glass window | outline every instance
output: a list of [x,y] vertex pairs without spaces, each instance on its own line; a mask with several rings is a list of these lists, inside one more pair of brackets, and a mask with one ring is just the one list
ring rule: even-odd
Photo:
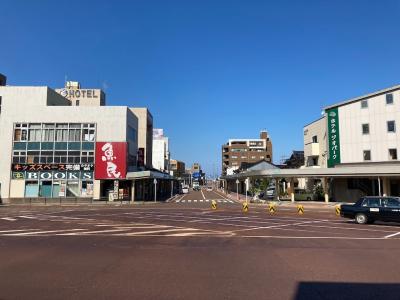
[[369,150],[365,150],[364,149],[363,154],[364,161],[370,161],[371,159],[371,151]]
[[80,196],[79,189],[79,182],[77,181],[68,181],[67,183],[66,192],[66,196],[69,197],[78,197]]
[[71,150],[80,150],[81,148],[81,144],[78,142],[72,142],[68,143],[68,149]]
[[391,94],[386,94],[386,104],[391,105],[389,104],[393,104],[393,94],[389,93]]
[[318,143],[318,139],[317,136],[313,136],[312,139],[312,143]]
[[387,121],[387,131],[390,132],[395,132],[395,121]]
[[50,181],[40,181],[39,196],[42,197],[51,197],[52,195],[52,182]]
[[400,201],[398,199],[394,198],[386,198],[382,199],[383,201],[383,205],[386,207],[400,207]]
[[39,188],[38,181],[26,181],[25,186],[25,197],[37,197],[39,193]]
[[397,160],[397,149],[393,148],[394,149],[389,149],[389,159],[392,160]]
[[366,200],[368,200],[368,206],[371,207],[379,207],[381,206],[380,201],[380,199],[378,198],[371,198]]
[[82,134],[82,140],[85,141],[94,141],[95,139],[95,130],[93,129],[83,129]]
[[368,108],[368,100],[362,100],[361,103],[361,108]]
[[28,143],[22,142],[15,142],[14,145],[13,149],[16,150],[26,150],[26,144]]
[[83,142],[82,145],[82,150],[94,150],[94,143],[90,142]]
[[27,146],[27,149],[30,150],[40,150],[40,142],[29,142]]
[[369,124],[362,124],[362,134],[369,134]]

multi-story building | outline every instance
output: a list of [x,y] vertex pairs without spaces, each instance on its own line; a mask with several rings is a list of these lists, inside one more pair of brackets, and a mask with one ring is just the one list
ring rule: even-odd
[[170,166],[169,167],[170,162],[169,141],[168,137],[165,137],[164,134],[163,129],[153,129],[153,147],[152,162],[153,168],[159,170],[163,172],[168,172],[169,174]]
[[96,199],[108,198],[111,193],[115,197],[133,200],[152,200],[153,178],[159,179],[157,196],[170,195],[167,190],[170,186],[166,181],[171,179],[168,175],[150,171],[137,171],[139,119],[127,106],[103,106],[101,101],[93,100],[99,105],[91,105],[85,101],[78,106],[49,87],[7,86],[0,86],[0,154],[3,158],[0,162],[0,197],[4,203],[13,198],[34,198],[38,197],[49,198],[84,197]]
[[185,163],[181,161],[173,159],[171,159],[170,162],[170,171],[171,175],[177,178],[183,177],[185,173]]
[[135,114],[138,119],[139,123],[138,132],[138,167],[142,169],[152,169],[152,165],[153,131],[153,118],[151,112],[146,108],[129,108]]
[[244,165],[249,164],[253,164],[259,161],[264,160],[268,162],[272,162],[272,142],[267,132],[268,131],[260,131],[260,139],[229,139],[228,143],[222,146],[222,175],[231,175],[236,170],[241,169]]
[[5,86],[6,84],[6,76],[0,73],[0,86]]
[[400,85],[392,87],[362,96],[354,98],[324,108],[325,113],[323,117],[304,127],[304,140],[305,168],[347,168],[354,170],[354,174],[341,178],[335,178],[332,183],[332,194],[334,198],[342,198],[352,202],[362,195],[378,195],[381,190],[384,194],[400,195],[400,181],[398,177],[384,176],[379,180],[379,175],[361,178],[357,175],[361,167],[390,168],[394,166],[400,167],[400,162],[398,158],[398,150],[400,146],[400,135],[396,127],[400,122]]

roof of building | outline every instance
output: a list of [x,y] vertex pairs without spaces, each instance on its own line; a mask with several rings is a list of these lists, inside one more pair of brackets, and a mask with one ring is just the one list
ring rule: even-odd
[[397,85],[371,93],[361,96],[349,99],[332,105],[325,107],[324,110],[325,110],[341,106],[345,105],[362,100],[368,98],[376,96],[383,94],[385,94],[392,91],[400,89],[400,85]]

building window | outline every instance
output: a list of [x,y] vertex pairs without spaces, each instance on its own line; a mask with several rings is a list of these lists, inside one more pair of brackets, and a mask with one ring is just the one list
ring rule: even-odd
[[369,124],[362,124],[362,134],[367,135],[370,133],[369,130]]
[[312,160],[312,165],[314,166],[318,166],[318,157],[313,157]]
[[395,121],[387,121],[387,131],[390,132],[395,132]]
[[233,159],[237,159],[238,157],[234,155],[232,155],[231,158]]
[[312,143],[318,143],[318,138],[316,135],[312,137]]
[[369,150],[364,150],[363,153],[363,157],[364,161],[370,161],[371,159],[371,151]]
[[76,106],[79,106],[80,104],[80,100],[76,100]]
[[395,149],[389,149],[389,159],[392,160],[397,160],[397,149],[393,148]]
[[362,100],[361,103],[361,108],[368,108],[368,100]]
[[389,105],[393,104],[393,94],[386,94],[386,104]]
[[2,101],[2,96],[0,96],[0,113],[1,115]]

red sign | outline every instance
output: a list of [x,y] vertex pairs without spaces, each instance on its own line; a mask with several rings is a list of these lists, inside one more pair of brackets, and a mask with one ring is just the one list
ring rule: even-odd
[[95,177],[95,179],[122,179],[126,178],[126,172],[127,142],[97,142],[96,145]]

